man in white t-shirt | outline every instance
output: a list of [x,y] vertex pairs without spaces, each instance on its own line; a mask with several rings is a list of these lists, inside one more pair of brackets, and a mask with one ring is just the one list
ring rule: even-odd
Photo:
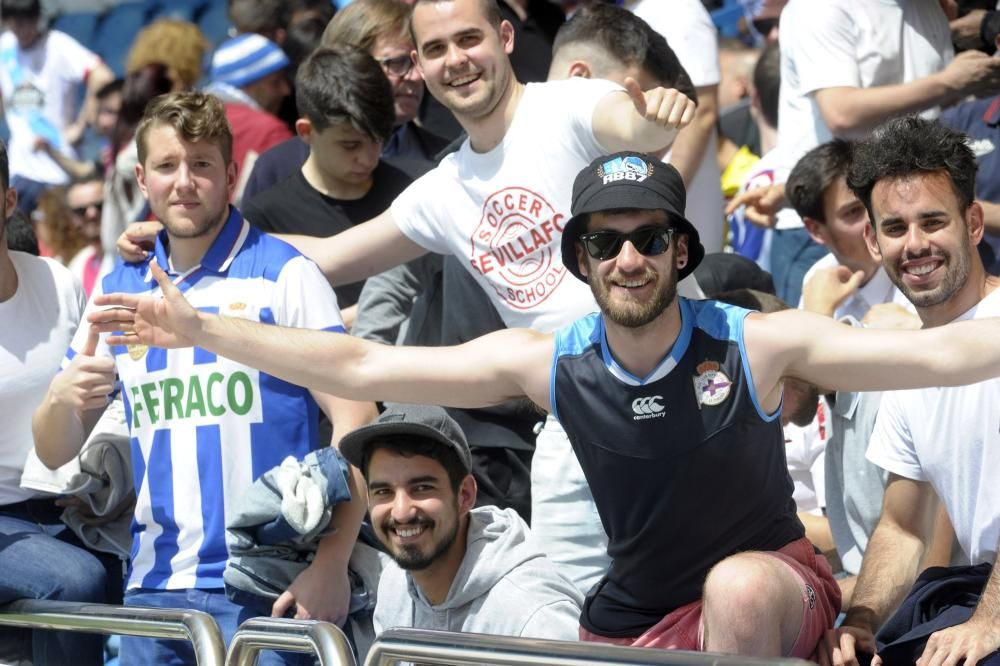
[[[829,250],[828,254],[813,265],[803,279],[803,297],[798,306],[839,319],[849,316],[860,322],[873,305],[893,302],[912,310],[911,304],[893,284],[877,259],[869,251],[863,236],[869,220],[864,205],[847,186],[846,177],[851,157],[851,143],[842,139],[833,139],[811,150],[802,157],[789,174],[786,186],[786,195],[813,241]],[[814,277],[818,281],[812,285],[820,294],[823,307],[811,307],[806,286]],[[833,304],[833,311],[824,310]]]
[[[27,597],[86,602],[106,602],[107,572],[98,557],[86,550],[59,518],[63,509],[47,498],[19,486],[24,463],[33,445],[30,414],[41,401],[81,318],[85,301],[84,293],[67,269],[53,260],[7,250],[6,224],[16,205],[17,192],[9,186],[6,148],[0,142],[0,323],[0,413],[4,414],[0,437],[0,604]],[[30,651],[35,663],[103,664],[101,638],[69,632],[36,632],[32,637]],[[0,661],[16,656],[9,651],[16,643],[6,630],[0,640],[4,646]]]
[[[842,628],[829,633],[819,649],[822,663],[857,663],[855,651],[878,652],[884,663],[975,663],[1000,649],[1000,574],[995,565],[1000,537],[1000,487],[995,480],[1000,460],[1000,436],[996,430],[1000,380],[994,379],[967,386],[890,392],[883,396],[867,456],[890,473],[879,523],[867,546],[852,602]],[[873,224],[865,234],[871,252],[879,257],[890,278],[916,308],[925,328],[940,326],[950,321],[1000,316],[1000,279],[987,275],[975,247],[983,235],[983,210],[974,200],[976,161],[962,134],[912,116],[888,122],[855,149],[847,182],[867,207]],[[903,595],[913,582],[928,544],[939,496],[953,525],[957,542],[978,570],[937,570],[932,583],[923,575],[906,600]],[[947,619],[931,609],[963,604],[929,596],[935,590],[945,591],[949,582],[961,585],[974,607],[950,609]],[[926,614],[915,621],[917,601]],[[909,633],[927,640],[905,640],[900,638]],[[946,355],[946,348],[926,352]]]
[[[68,176],[45,150],[36,150],[36,142],[42,138],[53,148],[72,158],[76,157],[74,145],[79,141],[88,118],[96,114],[96,91],[114,79],[114,74],[97,56],[68,35],[58,31],[41,29],[41,9],[39,0],[4,0],[1,10],[5,31],[0,37],[0,99],[10,131],[11,183],[19,192],[19,208],[30,213],[39,194],[46,186],[66,184]],[[86,85],[86,97],[78,115],[76,108],[80,87]]]
[[[977,51],[966,52],[954,59],[948,22],[937,0],[833,0],[819,3],[808,0],[791,0],[781,15],[781,41],[782,81],[779,112],[779,142],[790,169],[806,151],[836,136],[850,138],[862,136],[887,117],[930,109],[958,100],[971,93],[993,90],[1000,84],[1000,62]],[[804,272],[823,255],[795,217],[779,219],[773,236],[771,268],[779,295],[795,303]]]
[[625,6],[663,36],[676,53],[696,89],[698,105],[693,122],[679,134],[665,159],[679,170],[687,185],[688,203],[686,215],[697,227],[707,252],[722,251],[725,230],[724,203],[720,181],[721,175],[717,159],[718,86],[720,79],[719,54],[717,46],[718,32],[708,12],[700,0],[626,0]]

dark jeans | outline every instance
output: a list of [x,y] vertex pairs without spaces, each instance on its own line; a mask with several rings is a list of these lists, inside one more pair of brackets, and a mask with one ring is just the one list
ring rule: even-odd
[[[238,604],[229,600],[224,590],[203,590],[195,589],[161,590],[136,588],[125,592],[125,605],[161,608],[186,609],[209,613],[217,622],[227,646],[241,623],[250,618],[268,614],[266,610]],[[196,663],[191,642],[122,636],[119,655],[121,666],[183,665]],[[314,657],[308,653],[276,652],[266,650],[259,653],[258,666],[304,666],[316,663]]]
[[795,229],[773,230],[770,258],[771,271],[776,294],[790,306],[794,308],[798,306],[801,294],[802,282],[805,274],[813,264],[828,253],[827,248],[814,242],[804,228]]
[[[62,509],[45,498],[0,507],[0,604],[19,599],[44,599],[98,603],[115,603],[114,590],[121,590],[121,564],[117,557],[97,554],[86,549],[68,527],[59,520]],[[3,630],[0,640],[10,644],[18,640],[30,645],[35,664],[103,664],[103,636],[73,632]]]

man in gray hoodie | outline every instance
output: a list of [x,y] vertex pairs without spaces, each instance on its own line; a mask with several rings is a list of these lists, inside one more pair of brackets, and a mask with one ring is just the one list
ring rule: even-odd
[[582,595],[531,542],[527,526],[514,510],[487,506],[474,509],[477,485],[471,473],[471,454],[460,426],[441,407],[393,405],[374,423],[351,432],[340,443],[345,458],[363,471],[368,489],[371,521],[376,534],[395,562],[382,572],[374,618],[376,633],[388,628],[407,627],[577,641]]

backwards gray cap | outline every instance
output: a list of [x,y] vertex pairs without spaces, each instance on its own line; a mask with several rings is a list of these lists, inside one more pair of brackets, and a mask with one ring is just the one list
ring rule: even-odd
[[345,435],[340,442],[340,451],[344,458],[359,469],[363,467],[364,458],[368,447],[373,441],[396,435],[412,435],[435,441],[454,450],[457,454],[467,472],[471,471],[471,454],[465,435],[456,421],[450,417],[444,409],[437,406],[398,404],[388,404],[386,410],[372,424],[361,427]]

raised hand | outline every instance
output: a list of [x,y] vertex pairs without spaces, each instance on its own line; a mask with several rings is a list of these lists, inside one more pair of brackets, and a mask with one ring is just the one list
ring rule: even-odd
[[94,311],[87,317],[93,329],[103,332],[109,332],[108,344],[117,345],[144,344],[150,346],[166,348],[177,348],[193,346],[192,336],[200,324],[199,313],[187,301],[184,296],[154,259],[148,265],[162,292],[161,299],[146,295],[118,293],[99,295],[93,300],[97,306],[111,306],[107,309]]
[[105,409],[108,403],[108,397],[113,392],[116,372],[114,359],[107,356],[95,356],[99,337],[99,331],[91,329],[84,347],[72,360],[67,367],[54,378],[51,389],[51,395],[59,404],[69,407],[80,413],[93,409]]
[[853,271],[845,265],[840,265],[819,270],[804,284],[802,297],[804,309],[831,317],[838,307],[852,294],[860,287],[865,275],[863,271]]
[[624,82],[626,91],[631,99],[638,113],[648,121],[663,127],[679,129],[689,124],[693,118],[697,104],[675,89],[659,87],[644,91],[635,79],[627,77]]
[[116,249],[125,262],[138,262],[144,260],[148,255],[148,251],[152,249],[157,235],[163,228],[161,223],[152,221],[148,222],[136,222],[129,225],[119,237],[116,243]]
[[772,228],[777,221],[777,212],[785,206],[785,188],[784,183],[780,183],[756,188],[740,194],[733,198],[727,205],[725,212],[728,215],[733,213],[741,206],[745,206],[744,216],[746,220],[762,228]]

